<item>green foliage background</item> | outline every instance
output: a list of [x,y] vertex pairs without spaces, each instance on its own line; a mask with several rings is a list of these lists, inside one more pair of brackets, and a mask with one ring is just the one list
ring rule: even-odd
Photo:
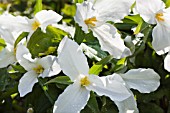
[[[9,7],[6,7],[10,4],[9,12],[15,15],[20,15],[27,16],[31,18],[35,13],[43,9],[52,9],[58,13],[63,15],[63,19],[68,25],[72,25],[76,27],[76,33],[74,38],[76,42],[80,44],[82,42],[95,49],[98,51],[98,56],[102,58],[103,61],[97,62],[93,59],[88,59],[89,64],[91,68],[89,73],[95,74],[99,74],[99,76],[105,76],[111,74],[115,72],[119,73],[130,69],[143,68],[152,68],[160,75],[161,79],[161,84],[157,91],[153,92],[149,94],[142,94],[137,91],[133,90],[134,93],[137,100],[138,106],[140,113],[170,113],[170,76],[168,72],[164,70],[163,63],[165,55],[161,56],[158,56],[153,49],[151,45],[152,39],[152,30],[154,26],[149,25],[142,20],[139,15],[132,16],[128,16],[123,19],[123,23],[118,23],[114,24],[118,29],[122,35],[122,38],[124,38],[128,35],[135,39],[135,34],[140,32],[146,34],[141,40],[141,44],[133,46],[127,43],[126,43],[135,53],[130,57],[118,60],[114,59],[105,52],[101,51],[98,42],[95,37],[92,36],[92,33],[84,34],[80,27],[73,22],[73,18],[76,8],[74,3],[73,5],[71,0],[28,0],[7,0],[3,2],[1,0],[0,7],[0,13],[3,13]],[[16,65],[12,65],[11,64],[12,68],[6,68],[0,69],[0,113],[26,113],[29,108],[33,108],[34,113],[52,113],[52,109],[53,105],[59,94],[61,94],[66,87],[71,83],[68,77],[62,73],[52,78],[39,79],[39,83],[34,86],[33,91],[22,98],[19,97],[17,86],[18,86],[18,82],[21,77],[26,71],[18,64]],[[50,54],[57,55],[56,51],[59,43],[62,39],[67,33],[59,29],[49,26],[47,29],[47,33],[44,33],[39,29],[33,34],[27,46],[34,57],[38,57]],[[109,98],[105,97],[98,97],[95,93],[91,92],[91,96],[89,101],[85,109],[80,112],[83,113],[117,113],[118,111],[115,105]],[[0,49],[4,48],[4,44],[3,40],[0,40]],[[170,5],[170,0],[164,0],[168,8]],[[138,27],[134,34],[131,28],[134,27]],[[77,0],[77,2],[82,2],[82,0]],[[130,62],[133,58],[135,62]],[[124,65],[125,61],[127,62],[127,65]]]

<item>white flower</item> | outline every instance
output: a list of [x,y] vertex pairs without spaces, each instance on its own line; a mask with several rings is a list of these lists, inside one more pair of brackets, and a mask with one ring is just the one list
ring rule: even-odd
[[115,74],[108,76],[107,76],[109,80],[116,78],[116,77],[120,79],[117,79],[117,80],[125,82],[126,86],[129,90],[130,93],[131,92],[131,96],[128,98],[122,101],[115,101],[115,103],[118,107],[119,111],[119,113],[126,113],[130,112],[134,113],[138,113],[137,105],[135,100],[134,97],[133,93],[130,91],[131,87],[133,89],[135,89],[142,93],[149,93],[156,90],[159,87],[160,83],[159,81],[160,79],[159,75],[153,70],[151,69],[146,69],[140,68],[138,69],[132,69],[127,72],[128,73],[122,74]]
[[137,10],[141,16],[144,20],[145,21],[151,24],[157,24],[154,28],[152,34],[153,38],[152,45],[155,51],[160,55],[165,53],[169,51],[170,49],[170,42],[169,37],[170,33],[169,28],[170,30],[170,17],[169,19],[170,13],[170,8],[165,9],[165,5],[163,1],[161,0],[136,0],[136,6]]
[[[68,86],[60,96],[59,96],[54,105],[53,113],[80,113],[80,112],[85,106],[86,105],[90,95],[90,91],[94,91],[95,92],[100,96],[104,95],[110,97],[111,100],[116,101],[121,101],[129,97],[131,95],[130,94],[126,88],[123,83],[118,82],[117,80],[103,82],[102,81],[99,76],[94,75],[90,75],[88,74],[89,70],[89,68],[87,60],[83,52],[78,49],[79,47],[77,43],[72,41],[66,37],[61,41],[61,42],[59,46],[59,52],[58,61],[64,74],[65,74],[70,77],[71,81],[75,82],[74,83]],[[106,87],[106,82],[107,82],[108,85]]]
[[49,24],[50,25],[54,24],[58,22],[62,19],[62,16],[55,12],[51,10],[43,10],[37,13],[36,14],[34,18],[32,19],[28,19],[29,24],[30,26],[30,30],[31,30],[35,31],[39,26],[43,32],[46,32],[46,28]]
[[40,27],[43,32],[46,32],[46,27],[49,25],[54,24],[58,22],[62,19],[62,16],[55,12],[51,10],[43,10],[39,12],[38,12],[33,19],[29,19],[26,17],[16,16],[16,17],[12,15],[8,14],[1,15],[0,18],[0,25],[5,28],[10,30],[11,32],[15,31],[16,32],[30,32],[29,36],[28,37],[28,41],[30,37],[35,30]]
[[38,77],[50,77],[57,74],[61,71],[60,67],[57,62],[57,58],[54,56],[49,55],[45,57],[41,58],[37,58],[33,59],[32,60],[31,55],[28,49],[23,45],[19,45],[16,52],[16,57],[20,65],[23,66],[26,71],[27,71],[20,80],[19,82],[18,89],[21,97],[25,96],[27,93],[31,92],[34,85],[34,84],[38,82]]
[[99,41],[102,50],[109,52],[109,54],[113,55],[114,58],[120,58],[125,57],[131,55],[131,53],[129,49],[124,45],[124,41],[122,40],[120,36],[117,32],[116,28],[112,25],[108,23],[105,22],[110,21],[114,21],[114,22],[121,19],[126,15],[129,13],[130,6],[132,5],[132,1],[130,2],[126,0],[91,0],[89,1],[90,2],[86,1],[81,4],[79,3],[75,4],[77,5],[76,15],[74,19],[82,28],[82,29],[85,33],[89,33],[89,28],[93,33],[93,34]]

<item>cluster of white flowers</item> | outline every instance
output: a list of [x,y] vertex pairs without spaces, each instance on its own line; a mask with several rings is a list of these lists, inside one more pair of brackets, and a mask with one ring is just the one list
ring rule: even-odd
[[[109,97],[117,106],[119,110],[119,113],[139,113],[137,106],[136,101],[132,92],[130,89],[135,89],[142,93],[149,93],[156,90],[160,84],[160,77],[154,70],[149,68],[147,69],[142,68],[136,69],[132,69],[125,73],[120,74],[114,73],[111,75],[99,77],[100,76],[89,74],[89,66],[86,57],[83,52],[83,50],[88,57],[92,57],[99,61],[102,59],[96,56],[98,52],[84,44],[80,46],[73,40],[69,39],[67,36],[63,38],[58,47],[58,56],[47,55],[47,56],[33,59],[31,54],[27,47],[27,43],[28,43],[32,34],[40,27],[45,34],[47,25],[51,25],[67,32],[73,37],[75,32],[75,28],[57,24],[62,18],[62,16],[51,10],[43,10],[38,12],[33,19],[21,16],[14,16],[8,13],[6,13],[0,16],[0,35],[5,40],[6,46],[0,53],[0,68],[6,67],[11,64],[18,63],[27,71],[21,78],[19,82],[18,89],[21,98],[32,91],[34,84],[38,82],[38,77],[50,77],[59,74],[61,71],[70,78],[73,84],[69,85],[57,99],[54,105],[53,113],[79,113],[86,105],[90,96],[90,91],[94,91],[97,95]],[[76,14],[74,18],[75,22],[81,27],[85,34],[92,31],[93,36],[98,40],[102,50],[107,52],[115,58],[118,59],[129,56],[133,54],[128,47],[125,46],[124,41],[114,25],[109,23],[119,21],[130,13],[130,9],[135,0],[88,0],[81,3],[76,3],[77,9]],[[169,62],[170,58],[170,38],[169,40],[170,32],[169,30],[170,26],[170,22],[169,18],[170,14],[170,9],[165,9],[165,4],[160,0],[136,0],[136,10],[144,20],[150,24],[156,24],[156,25],[152,33],[153,38],[152,45],[155,51],[160,55],[169,52],[165,59],[164,64],[166,70],[170,71],[170,66]],[[26,40],[24,39],[15,46],[15,42],[17,38],[22,32],[30,32]]]

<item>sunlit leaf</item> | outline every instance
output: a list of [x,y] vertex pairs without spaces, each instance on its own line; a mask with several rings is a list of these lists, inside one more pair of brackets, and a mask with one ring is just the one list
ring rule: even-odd
[[98,75],[103,69],[104,65],[105,65],[114,57],[110,56],[107,56],[107,57],[103,59],[95,64],[90,68],[89,73],[90,74]]

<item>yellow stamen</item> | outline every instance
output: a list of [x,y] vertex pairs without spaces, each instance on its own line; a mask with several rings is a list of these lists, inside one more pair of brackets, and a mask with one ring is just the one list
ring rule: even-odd
[[84,21],[86,25],[92,25],[94,27],[95,26],[94,22],[98,22],[97,21],[96,17],[92,17],[92,18],[87,19]]
[[158,21],[164,21],[163,14],[164,13],[157,13],[156,16],[155,16]]
[[82,81],[80,81],[82,86],[87,86],[91,83],[90,82],[87,76],[85,76],[85,77],[80,80]]
[[36,66],[38,67],[33,68],[34,71],[38,74],[39,74],[43,73],[44,69],[41,65]]
[[38,21],[34,21],[32,24],[32,30],[36,31],[35,30],[40,26],[40,24]]

